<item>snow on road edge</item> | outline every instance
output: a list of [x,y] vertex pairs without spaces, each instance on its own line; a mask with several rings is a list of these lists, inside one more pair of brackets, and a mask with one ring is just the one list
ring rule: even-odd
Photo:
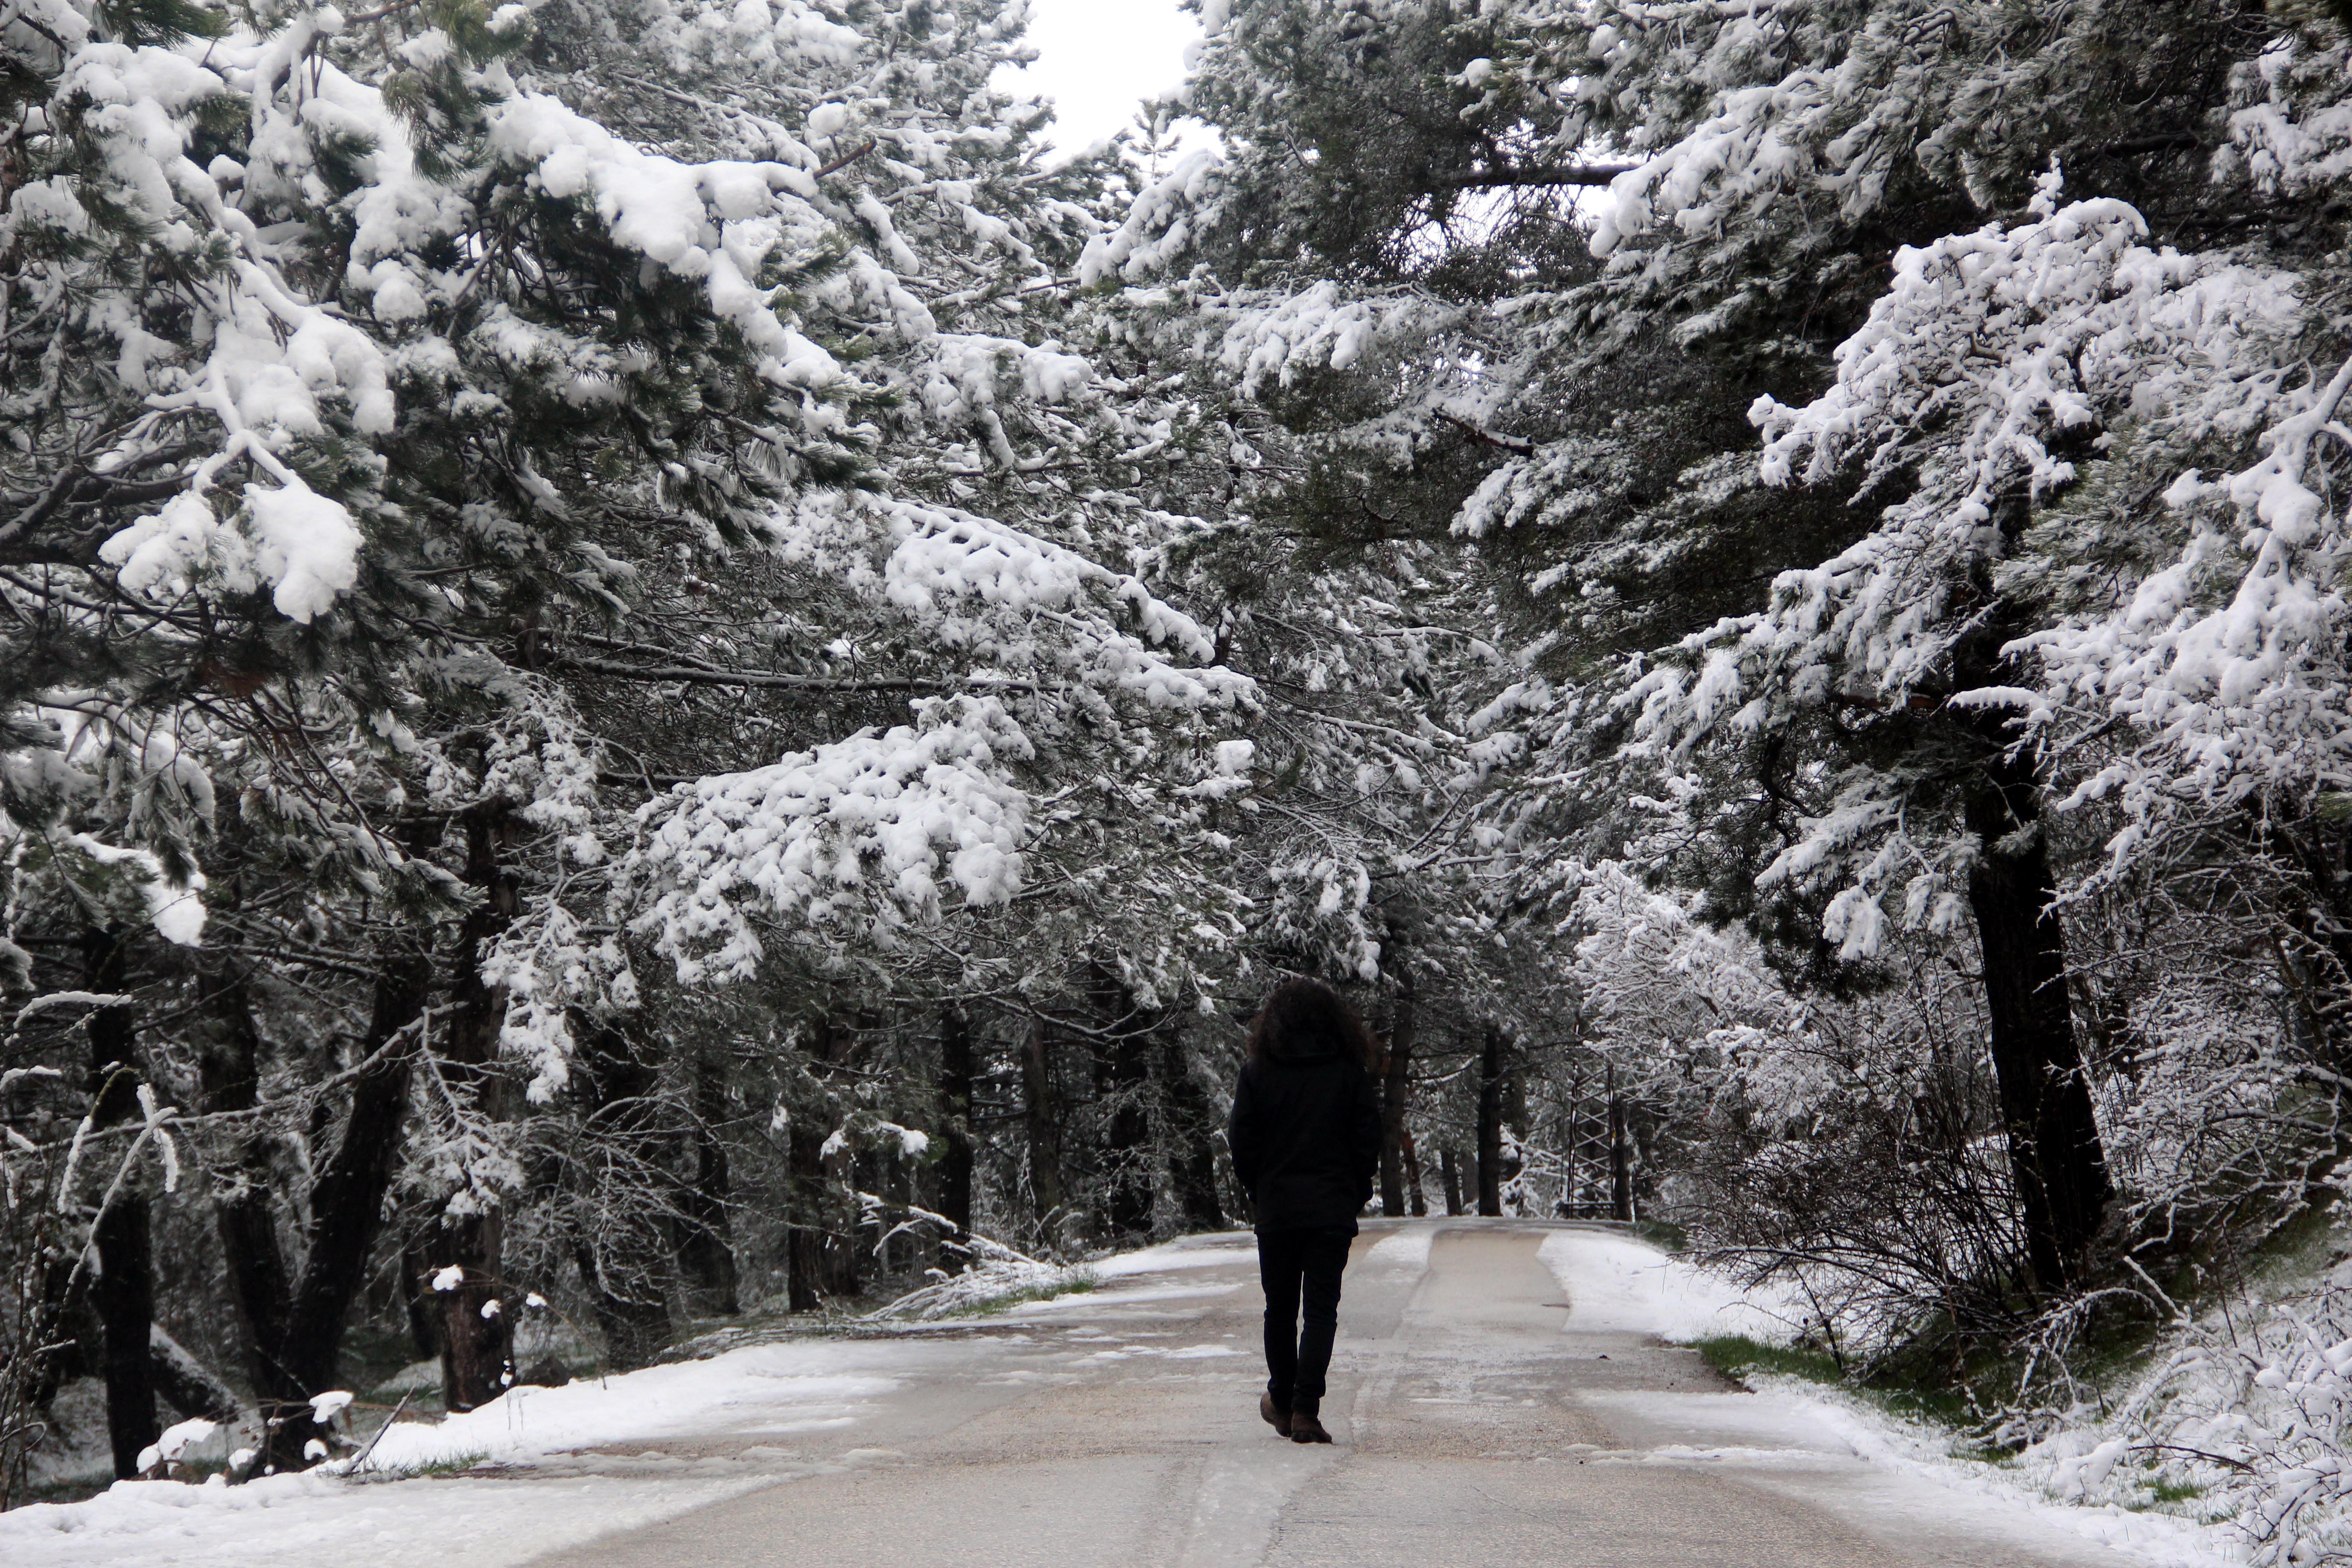
[[[788,1447],[794,1435],[846,1428],[909,1374],[971,1350],[954,1342],[788,1340],[740,1347],[716,1355],[553,1388],[520,1387],[485,1407],[439,1421],[403,1421],[386,1432],[371,1457],[370,1474],[348,1479],[318,1471],[258,1479],[246,1484],[124,1481],[83,1502],[30,1505],[0,1514],[0,1557],[13,1568],[103,1568],[135,1561],[143,1568],[308,1568],[322,1560],[351,1564],[432,1561],[440,1568],[501,1568],[612,1532],[649,1525],[824,1466],[795,1465]],[[1124,1288],[1026,1305],[1013,1318],[1064,1305],[1121,1303],[1198,1295],[1200,1289],[1136,1278],[1250,1261],[1255,1239],[1243,1233],[1193,1237],[1102,1259],[1086,1267]],[[687,1461],[652,1455],[592,1474],[567,1475],[559,1456],[584,1449],[624,1450],[688,1436],[739,1436],[754,1445],[736,1458]],[[430,1468],[487,1463],[545,1472],[556,1485],[517,1485],[513,1479],[381,1479]]]
[[[1609,1394],[1590,1397],[1654,1444],[1643,1453],[1611,1457],[1620,1462],[1679,1465],[1734,1465],[1777,1472],[1809,1500],[1871,1524],[1907,1519],[1925,1530],[1965,1522],[1973,1531],[2045,1552],[2070,1538],[2158,1568],[2233,1568],[2247,1557],[2230,1531],[2158,1512],[2064,1503],[2011,1468],[1958,1457],[1945,1429],[1896,1417],[1847,1392],[1789,1377],[1750,1374],[1753,1394]],[[1768,1343],[1786,1343],[1805,1316],[1799,1294],[1747,1289],[1622,1233],[1594,1230],[1555,1232],[1538,1251],[1571,1304],[1566,1332],[1643,1333],[1676,1344],[1732,1334]],[[1872,1468],[1867,1484],[1812,1485],[1812,1474],[1859,1459]]]

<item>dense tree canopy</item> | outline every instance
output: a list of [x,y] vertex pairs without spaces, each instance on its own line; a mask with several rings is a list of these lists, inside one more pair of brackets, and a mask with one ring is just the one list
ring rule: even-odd
[[256,1465],[303,1465],[329,1444],[308,1402],[402,1360],[439,1357],[451,1407],[488,1401],[521,1369],[499,1301],[550,1300],[614,1363],[648,1359],[692,1316],[841,1307],[950,1268],[1244,1217],[1214,1132],[1253,1000],[1285,972],[1344,983],[1385,1040],[1383,1205],[1668,1216],[1719,1255],[1805,1274],[1829,1333],[1977,1350],[2147,1304],[2315,1200],[2339,1153],[2352,951],[2347,854],[2343,184],[2352,165],[2352,26],[2332,5],[2226,0],[1213,0],[1181,101],[1216,144],[1178,155],[1149,132],[1063,162],[1000,68],[1024,58],[1021,0],[632,0],[625,5],[28,1],[0,15],[0,932],[8,1207],[0,1489],[23,1485],[35,1408],[75,1375],[104,1378],[122,1474],[183,1394],[153,1323],[268,1423]]

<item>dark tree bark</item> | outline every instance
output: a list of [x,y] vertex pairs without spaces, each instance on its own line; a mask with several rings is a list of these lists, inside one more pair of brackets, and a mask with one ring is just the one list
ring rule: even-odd
[[1504,1182],[1502,1136],[1508,1085],[1505,1037],[1499,1026],[1489,1024],[1483,1032],[1477,1104],[1476,1173],[1478,1214],[1495,1217],[1502,1215],[1501,1188]]
[[1464,1213],[1463,1194],[1459,1167],[1455,1150],[1451,1145],[1441,1147],[1440,1157],[1442,1179],[1445,1195],[1447,1215],[1457,1216]]
[[726,1147],[719,1131],[726,1121],[725,1067],[713,1051],[705,1048],[696,1058],[692,1139],[696,1163],[694,1177],[680,1196],[682,1225],[678,1252],[682,1273],[694,1291],[698,1310],[731,1317],[740,1313],[738,1271],[731,1230],[732,1188]]
[[1127,990],[1106,973],[1097,973],[1093,1003],[1107,1032],[1096,1041],[1096,1091],[1112,1104],[1105,1132],[1107,1168],[1103,1216],[1112,1234],[1131,1237],[1147,1235],[1151,1228],[1153,1194],[1150,1171],[1148,1038],[1151,1020],[1139,1012]]
[[384,953],[374,987],[370,1024],[361,1047],[362,1059],[374,1058],[349,1086],[349,1108],[341,1139],[313,1184],[309,1247],[299,1281],[290,1295],[277,1344],[257,1355],[269,1375],[256,1390],[267,1425],[263,1464],[283,1470],[307,1466],[306,1445],[326,1435],[313,1421],[307,1401],[337,1386],[343,1321],[364,1280],[403,1134],[413,1062],[420,1047],[412,1028],[425,1012],[434,970],[428,952],[414,948]]
[[814,1311],[820,1306],[824,1215],[823,1203],[825,1181],[821,1150],[826,1135],[814,1107],[803,1107],[794,1110],[786,1135],[786,1192],[788,1228],[786,1241],[788,1304],[791,1311]]
[[1404,1214],[1406,1207],[1404,1163],[1409,1142],[1406,1128],[1410,1083],[1409,1074],[1415,1033],[1415,1001],[1411,975],[1401,970],[1399,989],[1386,1044],[1381,1085],[1382,1137],[1380,1171],[1383,1215],[1393,1216]]
[[594,1134],[602,1166],[586,1173],[591,1187],[571,1229],[573,1254],[612,1364],[625,1370],[648,1364],[667,1344],[671,1329],[667,1277],[669,1250],[651,1190],[662,1169],[662,1134],[654,1098],[658,1073],[624,1032],[601,1019],[580,1031],[580,1068],[573,1080],[586,1100],[586,1121]]
[[1423,1165],[1418,1152],[1417,1142],[1408,1128],[1402,1134],[1402,1157],[1411,1215],[1414,1217],[1425,1217],[1427,1210]]
[[412,1347],[418,1360],[440,1359],[439,1307],[429,1284],[435,1271],[422,1248],[413,1243],[403,1247],[398,1265],[402,1300]]
[[[471,1100],[477,1112],[495,1119],[503,1113],[495,1066],[507,1002],[505,992],[484,979],[484,963],[520,909],[518,877],[500,863],[499,851],[512,837],[512,805],[501,796],[472,805],[460,816],[467,840],[466,879],[482,896],[461,921],[451,990],[452,1016],[440,1041],[440,1070],[453,1092]],[[446,1406],[453,1412],[474,1409],[499,1396],[511,1383],[511,1313],[489,1305],[500,1297],[505,1214],[490,1201],[462,1214],[440,1214],[422,1249],[432,1278]],[[444,1289],[440,1282],[452,1267],[461,1271],[455,1284]]]
[[2038,816],[2039,785],[2028,763],[2003,758],[1966,798],[1966,825],[1982,842],[1969,889],[1981,950],[1993,1060],[2031,1266],[2042,1288],[2055,1290],[2077,1281],[2112,1194],[2092,1100],[2074,1037],[2065,972],[2064,934],[2053,901],[2056,890]]
[[959,1008],[945,1008],[941,1016],[941,1063],[940,1114],[945,1147],[938,1167],[940,1212],[961,1232],[970,1230],[972,1215],[974,1146],[970,1124],[976,1068],[970,1020]]
[[[861,1216],[853,1194],[856,1187],[851,1172],[856,1155],[846,1146],[821,1158],[824,1178],[821,1196],[824,1219],[821,1281],[828,1295],[856,1296],[860,1291],[863,1252],[856,1235]],[[855,1060],[860,1039],[859,1031],[825,1026],[818,1036],[819,1053],[828,1082]],[[874,1019],[860,1017],[861,1026],[874,1027]]]
[[851,1154],[844,1149],[828,1155],[824,1149],[833,1127],[830,1084],[837,1069],[849,1063],[856,1045],[851,1033],[826,1021],[816,1025],[808,1056],[813,1094],[809,1103],[796,1110],[787,1136],[791,1226],[787,1239],[788,1286],[793,1310],[814,1310],[824,1295],[855,1295],[859,1286],[855,1213],[845,1198],[849,1187]]
[[1146,1047],[1150,1020],[1139,1015],[1128,990],[1107,970],[1097,965],[1092,975],[1089,1000],[1100,1030],[1089,1041],[1094,1091],[1097,1103],[1108,1107],[1102,1124],[1101,1223],[1111,1235],[1133,1236],[1150,1231],[1151,1220],[1150,1117],[1147,1099],[1150,1076]]
[[1226,1222],[1217,1194],[1215,1118],[1205,1092],[1192,1072],[1179,1040],[1171,1030],[1160,1037],[1160,1076],[1165,1088],[1169,1123],[1169,1164],[1171,1185],[1188,1231],[1221,1230]]
[[1624,1104],[1614,1088],[1614,1067],[1612,1062],[1608,1068],[1607,1082],[1612,1215],[1617,1220],[1629,1223],[1634,1219],[1630,1154]]
[[[144,1189],[128,1181],[108,1199],[93,1228],[95,1272],[89,1293],[102,1329],[101,1369],[106,1388],[110,1444],[117,1479],[138,1475],[138,1455],[160,1436],[150,1346],[153,1317],[151,1215]],[[134,1012],[127,1004],[95,1008],[86,1026],[90,1052],[93,1129],[103,1130],[140,1120]],[[93,992],[119,994],[127,981],[128,938],[121,931],[90,931],[85,936],[86,984]],[[113,1176],[110,1163],[100,1168],[106,1180]]]
[[1062,1208],[1064,1200],[1061,1141],[1062,1126],[1060,1098],[1054,1082],[1052,1043],[1043,1019],[1034,1022],[1023,1056],[1024,1114],[1031,1194],[1042,1227]]
[[[271,1149],[267,1135],[255,1127],[235,1135],[213,1198],[230,1291],[237,1310],[247,1380],[260,1399],[287,1394],[275,1356],[284,1338],[291,1295],[290,1277],[280,1242],[271,1178]],[[208,1113],[248,1111],[258,1105],[260,1040],[243,973],[208,970],[198,974],[198,1060],[200,1105]]]

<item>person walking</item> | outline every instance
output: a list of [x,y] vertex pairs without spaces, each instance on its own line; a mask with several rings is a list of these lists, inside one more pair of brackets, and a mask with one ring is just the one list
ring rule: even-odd
[[1370,1073],[1375,1046],[1355,1011],[1330,987],[1309,979],[1290,979],[1273,988],[1250,1028],[1245,1061],[1236,1085],[1227,1136],[1236,1174],[1252,1199],[1265,1310],[1264,1341],[1269,1376],[1259,1411],[1277,1433],[1299,1443],[1329,1443],[1318,1415],[1335,1337],[1341,1277],[1379,1161],[1381,1122]]

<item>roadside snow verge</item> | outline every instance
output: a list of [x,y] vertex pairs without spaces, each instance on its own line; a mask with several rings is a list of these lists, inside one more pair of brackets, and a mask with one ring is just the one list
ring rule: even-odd
[[222,1568],[312,1568],[318,1562],[433,1562],[444,1568],[499,1568],[609,1532],[659,1521],[796,1473],[783,1447],[751,1447],[727,1457],[683,1459],[658,1453],[595,1457],[594,1468],[545,1487],[520,1486],[511,1479],[394,1479],[438,1468],[491,1465],[542,1469],[558,1477],[576,1463],[561,1457],[579,1450],[639,1447],[686,1436],[777,1439],[853,1425],[869,1402],[899,1385],[886,1371],[908,1368],[919,1347],[804,1341],[752,1346],[714,1357],[552,1388],[520,1387],[485,1407],[440,1421],[399,1421],[383,1435],[362,1472],[349,1479],[322,1470],[258,1479],[246,1484],[124,1481],[81,1503],[32,1505],[0,1514],[0,1558],[13,1568],[218,1565]]
[[1800,1298],[1792,1291],[1744,1290],[1726,1276],[1694,1267],[1628,1235],[1606,1231],[1562,1230],[1553,1233],[1539,1247],[1538,1258],[1559,1281],[1570,1304],[1569,1332],[1645,1332],[1676,1343],[1734,1334],[1766,1343],[1788,1343],[1807,1314]]
[[[2232,1568],[2248,1561],[2242,1544],[2226,1530],[2163,1512],[2056,1501],[2037,1465],[2000,1466],[1957,1455],[1952,1432],[1895,1416],[1845,1391],[1789,1377],[1750,1373],[1751,1393],[1599,1391],[1582,1396],[1625,1447],[1579,1453],[1584,1462],[1717,1470],[1820,1507],[1874,1538],[1901,1543],[1937,1541],[2016,1553],[2015,1560],[2056,1564],[2144,1564],[2150,1568]],[[1571,1304],[1565,1332],[1643,1334],[1678,1344],[1732,1334],[1766,1343],[1786,1343],[1807,1316],[1800,1292],[1751,1291],[1621,1233],[1558,1231],[1538,1252]]]

